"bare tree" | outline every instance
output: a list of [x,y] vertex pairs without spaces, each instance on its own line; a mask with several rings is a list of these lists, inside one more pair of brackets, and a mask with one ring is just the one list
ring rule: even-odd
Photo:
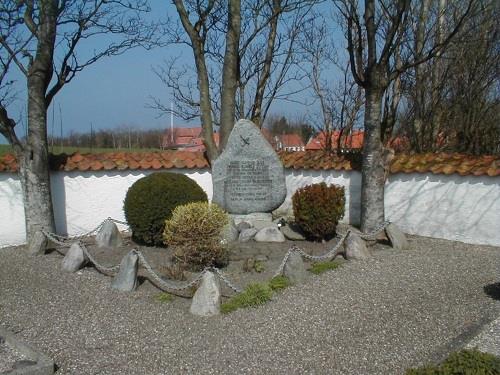
[[[364,89],[365,99],[364,128],[365,133],[363,151],[361,205],[361,229],[366,232],[374,229],[384,221],[384,202],[385,162],[382,133],[383,101],[390,83],[403,73],[435,57],[437,53],[445,48],[461,28],[465,20],[470,14],[476,0],[469,0],[465,8],[446,9],[458,15],[454,24],[440,42],[430,36],[436,33],[436,26],[428,27],[425,32],[428,43],[424,43],[416,56],[402,49],[416,39],[412,29],[418,14],[415,8],[420,2],[413,3],[409,0],[386,1],[382,0],[365,0],[361,2],[354,0],[333,0],[343,18],[352,74],[357,84]],[[400,48],[400,61],[396,64],[395,53]]]
[[[4,0],[0,6],[0,87],[3,92],[0,96],[0,131],[7,139],[12,146],[18,160],[19,172],[24,199],[27,239],[30,240],[35,232],[41,230],[55,231],[48,164],[47,125],[47,110],[56,94],[82,70],[104,57],[120,54],[133,47],[151,43],[154,30],[141,20],[140,14],[148,10],[147,1],[143,0],[122,2],[118,0],[98,0],[94,1],[68,0]],[[7,91],[15,67],[25,79],[27,90],[27,136],[24,142],[14,130],[18,124],[9,112],[10,98]],[[112,34],[112,42],[107,43],[104,47],[95,49],[90,55],[78,54],[78,48],[81,43],[93,39],[108,40]]]
[[[301,68],[306,74],[309,80],[313,98],[319,105],[321,114],[318,128],[324,137],[323,149],[330,152],[335,149],[339,152],[347,146],[346,142],[352,130],[358,122],[360,113],[363,103],[362,90],[354,81],[350,72],[349,62],[343,61],[330,38],[331,30],[328,29],[327,22],[320,14],[317,14],[305,25],[300,44],[301,56],[302,63]],[[337,77],[331,80],[332,75]],[[337,136],[334,144],[335,133]]]
[[[209,159],[214,160],[223,149],[237,116],[250,118],[260,126],[263,122],[273,100],[286,97],[290,94],[281,92],[290,81],[302,79],[289,67],[294,64],[294,47],[300,25],[317,0],[247,0],[242,2],[238,12],[241,37],[236,50],[234,27],[229,27],[229,20],[234,17],[235,9],[229,1],[227,9],[220,2],[210,1],[205,4],[195,1],[174,1],[183,29],[171,27],[167,36],[170,43],[181,43],[189,46],[193,52],[196,69],[185,66],[178,66],[178,59],[172,59],[163,66],[156,69],[157,75],[171,90],[176,103],[175,114],[183,119],[190,120],[200,116],[203,132],[202,134]],[[152,107],[164,113],[170,112],[170,108],[162,104],[160,99],[154,97]],[[213,139],[214,126],[220,126],[220,144],[218,149]]]

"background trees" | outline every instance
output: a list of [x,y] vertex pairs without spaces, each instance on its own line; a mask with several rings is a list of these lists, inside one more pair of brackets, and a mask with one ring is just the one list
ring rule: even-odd
[[[179,66],[177,58],[156,69],[158,76],[171,90],[176,104],[175,115],[187,120],[199,117],[203,130],[203,137],[209,159],[214,160],[223,148],[237,117],[251,118],[259,127],[263,124],[272,102],[277,99],[293,100],[292,94],[302,90],[302,86],[292,84],[302,79],[303,75],[298,69],[292,69],[297,63],[296,43],[303,24],[317,0],[255,0],[219,2],[215,1],[204,2],[187,0],[175,0],[180,26],[173,26],[168,29],[169,42],[187,45],[192,51],[195,64],[194,71],[187,66]],[[161,111],[170,112],[169,107],[156,97],[152,106]],[[220,146],[216,147],[213,137],[215,126],[220,128]]]
[[[53,99],[65,85],[72,81],[77,73],[104,57],[120,54],[129,49],[141,45],[151,45],[155,28],[145,24],[140,15],[149,9],[145,0],[135,0],[124,2],[117,0],[80,1],[76,0],[4,0],[0,6],[0,111],[0,131],[12,146],[18,160],[19,174],[23,192],[27,233],[29,241],[35,232],[42,229],[55,231],[48,166],[47,121],[47,110]],[[16,132],[17,122],[9,112],[9,105],[14,97],[10,88],[13,81],[20,74],[28,91],[25,100],[27,108],[27,135],[25,139],[21,139]],[[79,53],[80,45],[95,39],[99,40],[90,53]]]

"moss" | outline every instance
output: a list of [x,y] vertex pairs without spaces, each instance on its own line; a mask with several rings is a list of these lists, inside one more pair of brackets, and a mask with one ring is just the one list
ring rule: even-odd
[[174,296],[171,294],[166,292],[162,292],[154,296],[154,298],[157,302],[164,303],[168,303],[173,301],[174,300]]
[[227,301],[221,305],[221,313],[228,313],[236,310],[240,308],[251,307],[255,307],[264,304],[271,299],[272,295],[272,291],[268,284],[261,283],[252,283],[247,286],[244,291],[232,297]]
[[450,354],[444,362],[435,366],[428,366],[407,370],[405,375],[496,375],[500,374],[500,358],[491,354],[481,352],[474,349],[472,350],[463,350]]
[[290,281],[289,280],[286,276],[280,275],[281,276],[276,276],[272,278],[269,282],[269,286],[273,291],[282,290],[286,288],[290,285]]
[[265,266],[264,262],[260,261],[255,261],[254,265],[254,269],[257,273],[261,273],[261,272],[265,271]]
[[326,261],[324,262],[319,262],[313,263],[309,271],[317,275],[318,275],[325,272],[330,270],[334,270],[340,267],[341,265],[339,262],[335,261]]

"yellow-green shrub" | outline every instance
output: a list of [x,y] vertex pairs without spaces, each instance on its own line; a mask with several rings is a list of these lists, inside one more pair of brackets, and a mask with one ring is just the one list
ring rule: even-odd
[[204,202],[197,202],[179,206],[175,208],[170,219],[165,221],[165,228],[163,234],[164,243],[169,246],[174,246],[175,250],[174,255],[176,259],[185,265],[191,266],[195,268],[202,268],[208,266],[219,266],[225,263],[227,256],[227,248],[221,241],[221,235],[223,228],[229,221],[228,215],[217,205]]

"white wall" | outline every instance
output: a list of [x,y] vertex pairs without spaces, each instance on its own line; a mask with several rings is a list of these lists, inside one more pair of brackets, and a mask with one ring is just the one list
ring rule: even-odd
[[385,190],[385,209],[387,219],[396,223],[407,233],[425,236],[455,240],[467,243],[473,243],[500,246],[500,177],[421,174],[397,174],[391,176]]
[[[398,224],[404,231],[408,233],[473,243],[500,246],[500,177],[482,177],[451,175],[413,174],[397,174],[390,177],[385,189],[385,200],[386,218]],[[138,179],[153,171],[100,171],[98,172],[54,172],[51,177],[57,231],[62,234],[77,235],[91,230],[107,217],[124,220],[123,203],[127,189]],[[344,186],[346,193],[346,213],[343,221],[358,224],[360,216],[360,195],[361,177],[359,172],[294,170],[288,169],[286,173],[287,196],[280,210],[291,211],[291,197],[297,189],[308,184],[324,181]],[[0,247],[25,243],[24,215],[20,183],[16,174],[0,173]],[[205,191],[210,200],[212,196],[211,173],[207,170],[194,170],[184,169],[170,171],[185,174],[196,181]]]

